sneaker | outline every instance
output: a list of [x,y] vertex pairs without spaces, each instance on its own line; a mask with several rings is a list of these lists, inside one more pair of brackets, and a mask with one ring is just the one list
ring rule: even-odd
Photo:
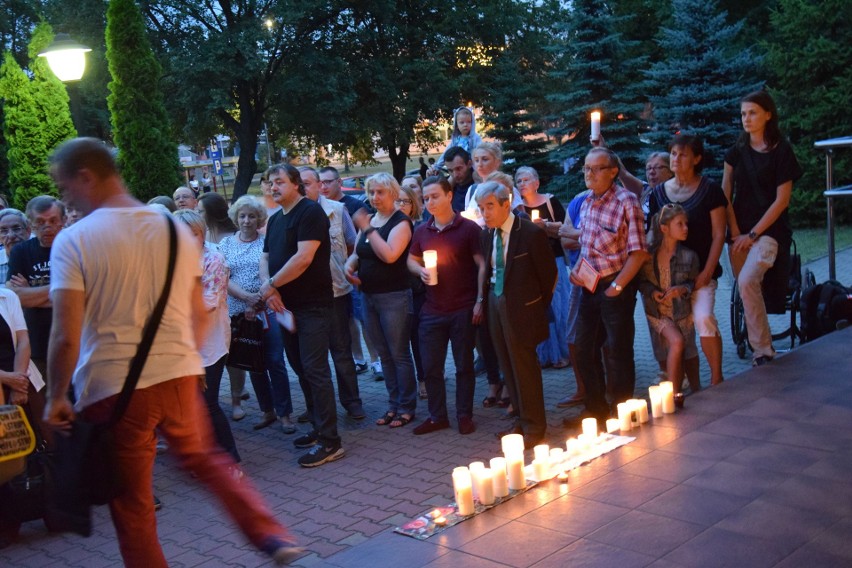
[[232,420],[237,421],[242,420],[246,415],[245,410],[240,406],[233,406],[232,413]]
[[280,418],[281,427],[283,434],[291,434],[295,433],[297,429],[290,416],[285,416]]
[[301,436],[293,441],[294,446],[297,448],[308,448],[313,446],[317,444],[317,433],[313,431]]
[[366,372],[366,371],[370,369],[370,367],[367,363],[363,362],[356,362],[355,365],[356,374],[362,374]]
[[371,365],[373,376],[374,381],[383,381],[384,379],[383,373],[382,366],[380,361],[374,361]]
[[303,467],[316,467],[340,459],[345,456],[345,451],[339,444],[326,447],[321,444],[314,445],[306,454],[301,456],[298,460],[299,465]]
[[310,422],[310,418],[307,409],[306,411],[297,416],[297,422],[300,423],[306,423]]
[[304,549],[297,546],[292,542],[284,540],[278,537],[271,537],[266,539],[261,547],[261,551],[272,559],[278,565],[287,565],[304,553]]

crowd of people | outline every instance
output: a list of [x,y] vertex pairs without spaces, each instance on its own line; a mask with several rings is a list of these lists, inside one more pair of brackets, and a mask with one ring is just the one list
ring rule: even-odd
[[[685,133],[674,136],[667,151],[648,156],[644,182],[630,173],[602,139],[594,140],[581,168],[587,189],[565,206],[552,195],[540,193],[538,172],[524,165],[511,176],[503,173],[501,147],[478,136],[472,109],[457,109],[452,142],[438,162],[401,181],[381,172],[366,179],[366,200],[343,194],[337,169],[273,165],[262,176],[260,197],[243,196],[230,205],[217,192],[199,193],[190,184],[143,206],[129,196],[108,152],[93,139],[73,140],[57,150],[51,171],[64,200],[40,195],[24,211],[0,210],[0,269],[5,287],[0,292],[0,381],[13,403],[27,404],[43,438],[69,427],[76,413],[106,416],[114,404],[121,378],[163,276],[162,256],[139,252],[168,249],[163,214],[178,226],[182,251],[168,309],[139,386],[128,412],[141,419],[122,426],[124,466],[134,481],[111,508],[126,562],[165,565],[153,530],[151,479],[157,432],[193,474],[214,491],[253,543],[277,559],[291,559],[295,549],[284,529],[274,522],[238,466],[240,455],[218,395],[226,367],[230,383],[231,421],[245,418],[245,371],[227,365],[231,331],[242,320],[263,322],[264,370],[248,372],[261,413],[255,430],[278,424],[284,434],[296,434],[298,421],[311,426],[291,443],[306,450],[297,463],[313,468],[346,456],[337,425],[337,400],[350,419],[365,420],[357,376],[369,370],[387,387],[387,405],[374,424],[424,435],[451,427],[445,373],[448,346],[455,365],[455,424],[461,436],[473,433],[476,375],[484,372],[489,389],[480,404],[505,409],[509,433],[521,433],[529,449],[543,440],[547,427],[541,369],[573,367],[577,391],[560,400],[557,407],[585,406],[576,421],[591,415],[603,429],[616,404],[635,396],[634,307],[640,292],[660,373],[680,391],[685,377],[692,392],[700,389],[698,345],[708,362],[712,385],[722,382],[722,339],[713,309],[725,241],[741,293],[755,366],[774,358],[761,282],[791,244],[787,205],[801,169],[779,130],[776,106],[767,92],[755,92],[741,99],[742,136],[725,155],[722,183],[700,175],[708,160],[701,138]],[[285,356],[305,397],[305,412],[295,417]],[[417,419],[418,399],[426,399],[426,413],[415,426],[404,428]],[[86,215],[70,229],[69,208]],[[159,409],[142,417],[144,403]],[[181,403],[193,411],[177,416]],[[200,419],[203,404],[212,420]],[[127,306],[108,301],[121,296]],[[43,375],[49,388],[38,390]]]

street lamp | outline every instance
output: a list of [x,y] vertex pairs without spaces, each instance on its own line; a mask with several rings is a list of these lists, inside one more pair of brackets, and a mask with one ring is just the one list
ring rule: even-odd
[[85,53],[91,51],[91,49],[71,39],[68,34],[61,33],[56,35],[54,41],[38,56],[47,58],[48,65],[60,81],[64,82],[80,80],[85,70]]

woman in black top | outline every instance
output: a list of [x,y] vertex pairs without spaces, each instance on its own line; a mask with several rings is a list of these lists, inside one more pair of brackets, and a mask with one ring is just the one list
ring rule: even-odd
[[356,212],[353,221],[360,230],[355,250],[346,263],[346,275],[353,284],[360,285],[363,295],[365,324],[367,332],[380,357],[389,396],[388,409],[383,417],[376,421],[378,425],[389,425],[393,428],[404,426],[414,419],[416,407],[416,392],[414,368],[409,345],[413,303],[406,262],[412,235],[412,222],[406,215],[395,208],[395,201],[400,196],[400,186],[390,174],[380,173],[367,178],[366,193],[376,213],[369,217],[365,211]]
[[723,189],[731,204],[728,208],[728,221],[732,242],[730,246],[731,261],[742,299],[749,342],[754,351],[753,365],[763,365],[775,357],[762,288],[764,275],[784,252],[789,250],[792,235],[787,210],[794,182],[801,177],[802,171],[790,145],[781,135],[775,103],[768,93],[759,90],[746,96],[741,101],[741,118],[744,130],[737,144],[726,153],[723,178]]
[[[725,241],[727,200],[718,183],[700,174],[705,164],[703,142],[699,137],[687,134],[681,134],[674,137],[670,144],[670,168],[675,176],[651,189],[649,200],[649,218],[653,217],[665,204],[674,203],[681,205],[687,213],[690,231],[683,245],[697,253],[701,270],[695,281],[695,286],[691,296],[694,322],[699,335],[702,349],[711,370],[711,384],[715,385],[723,382],[722,367],[722,340],[714,310],[717,280],[723,271],[719,261]],[[697,355],[688,350],[685,363],[685,367],[693,388],[699,387]],[[654,343],[655,355],[659,361],[664,361],[664,350]]]

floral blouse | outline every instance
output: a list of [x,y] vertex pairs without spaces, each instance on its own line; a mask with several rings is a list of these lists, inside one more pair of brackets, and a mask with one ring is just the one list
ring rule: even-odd
[[[263,251],[263,238],[259,237],[248,243],[241,241],[238,234],[224,238],[219,244],[219,251],[224,256],[232,281],[247,292],[252,293],[259,291],[261,284],[259,273],[259,265]],[[244,301],[229,295],[227,299],[229,315],[232,316],[245,311],[248,307]]]

